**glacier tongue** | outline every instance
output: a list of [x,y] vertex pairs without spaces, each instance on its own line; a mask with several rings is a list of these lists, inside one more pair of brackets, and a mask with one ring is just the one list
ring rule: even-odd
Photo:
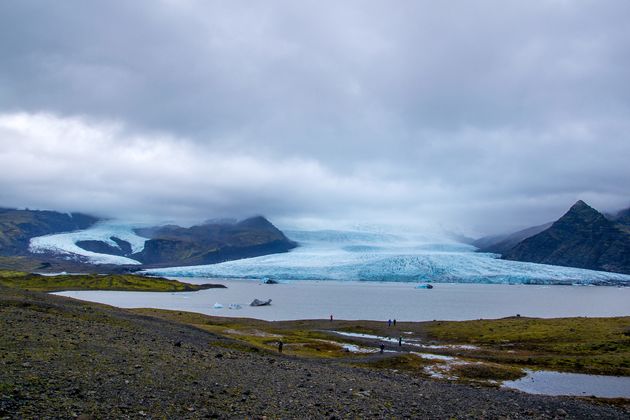
[[572,268],[502,260],[493,254],[476,253],[472,246],[437,239],[366,232],[332,231],[287,231],[287,235],[301,245],[290,253],[277,254],[211,265],[147,270],[151,274],[171,276],[192,277],[260,278],[306,280],[353,280],[414,282],[419,281],[485,283],[527,283],[550,284],[566,283],[585,284],[630,284],[630,276],[626,275]]
[[85,250],[76,245],[77,241],[92,240],[102,241],[112,246],[118,247],[117,243],[110,238],[116,237],[129,243],[132,249],[132,254],[143,250],[146,239],[137,235],[133,230],[134,226],[122,222],[112,221],[104,221],[96,224],[88,229],[72,232],[48,235],[33,238],[30,240],[29,251],[36,253],[51,253],[70,258],[83,258],[94,264],[141,265],[139,261],[127,257],[97,253]]

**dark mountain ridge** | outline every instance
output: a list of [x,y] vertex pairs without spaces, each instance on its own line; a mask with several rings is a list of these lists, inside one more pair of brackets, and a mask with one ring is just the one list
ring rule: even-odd
[[34,237],[51,234],[85,229],[91,226],[99,220],[98,218],[80,213],[61,213],[53,211],[46,211],[23,209],[25,210],[0,208],[0,255],[10,256],[17,255],[28,255],[29,240]]
[[208,223],[187,228],[171,225],[154,228],[135,230],[139,235],[149,237],[145,244],[144,250],[131,256],[144,264],[152,266],[175,265],[201,265],[288,251],[298,245],[290,240],[268,220],[261,216],[257,216],[235,223]]
[[580,200],[571,207],[568,212],[546,229],[539,233],[525,239],[501,255],[505,259],[565,266],[630,274],[630,235],[616,223],[608,219],[599,212]]

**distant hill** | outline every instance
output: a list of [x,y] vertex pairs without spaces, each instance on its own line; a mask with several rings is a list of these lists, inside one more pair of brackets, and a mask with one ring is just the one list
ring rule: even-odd
[[26,255],[28,252],[29,241],[33,237],[56,233],[66,232],[88,228],[99,220],[98,218],[79,213],[62,213],[51,211],[24,210],[0,208],[0,255],[7,256]]
[[624,273],[630,273],[630,235],[617,223],[608,219],[599,212],[580,200],[571,207],[568,212],[546,229],[539,233],[525,239],[503,254],[504,259],[532,262]]
[[479,252],[485,252],[503,254],[510,250],[522,241],[543,231],[550,227],[553,224],[550,222],[545,224],[524,229],[510,234],[506,234],[483,237],[472,242],[473,245],[479,248]]
[[190,265],[210,264],[230,260],[246,258],[288,251],[297,245],[287,238],[284,234],[265,218],[258,216],[235,223],[227,222],[212,222],[187,228],[171,225],[156,228],[140,229],[136,231],[139,235],[151,238],[146,241],[144,250],[130,256],[146,265],[153,266]]

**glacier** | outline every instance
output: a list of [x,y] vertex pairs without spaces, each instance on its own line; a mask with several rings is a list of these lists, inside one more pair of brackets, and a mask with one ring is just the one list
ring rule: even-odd
[[327,230],[313,231],[294,230],[285,232],[289,238],[299,243],[299,247],[287,253],[276,254],[210,265],[154,269],[143,272],[153,275],[176,277],[245,278],[269,278],[279,280],[340,280],[406,282],[480,283],[511,284],[535,284],[630,285],[630,275],[513,261],[501,260],[497,254],[477,253],[474,247],[444,238],[405,234],[394,234],[354,231]]
[[118,248],[118,244],[110,238],[115,237],[130,243],[133,253],[143,251],[146,239],[133,232],[136,225],[124,222],[107,220],[99,222],[87,229],[78,231],[35,237],[30,240],[29,250],[34,253],[52,253],[70,259],[85,260],[94,264],[141,265],[139,261],[125,257],[98,253],[85,250],[76,245],[76,242],[87,240],[101,241]]

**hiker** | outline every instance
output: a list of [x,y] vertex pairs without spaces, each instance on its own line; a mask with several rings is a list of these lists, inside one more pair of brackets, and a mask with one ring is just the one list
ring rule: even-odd
[[381,343],[380,346],[380,354],[383,354],[384,352],[385,345]]
[[396,319],[393,320],[393,325],[396,326]]
[[330,322],[333,322],[333,316],[331,313],[330,318]]
[[283,343],[284,342],[280,341],[278,343],[278,349],[279,353],[282,353],[283,347]]
[[398,340],[398,343],[399,347],[402,346],[402,336],[400,336]]
[[392,323],[392,321],[390,318],[388,321],[388,327],[391,327]]

